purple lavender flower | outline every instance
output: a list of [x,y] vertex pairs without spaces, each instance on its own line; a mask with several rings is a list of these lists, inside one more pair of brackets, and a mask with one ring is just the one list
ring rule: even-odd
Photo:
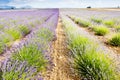
[[[56,10],[48,10],[42,11],[44,10],[32,11],[21,11],[11,12],[5,13],[4,11],[1,15],[1,12],[0,15],[6,19],[4,20],[8,20],[4,23],[8,25],[4,25],[3,32],[8,28],[10,27],[11,28],[19,31],[19,30],[18,26],[22,24],[23,25],[27,25],[29,28],[31,32],[27,35],[26,34],[25,38],[16,45],[12,45],[9,52],[20,56],[17,56],[15,60],[13,57],[13,56],[3,62],[3,64],[1,68],[3,75],[3,80],[7,80],[8,78],[5,76],[10,76],[8,77],[12,80],[15,80],[15,78],[16,78],[15,76],[19,77],[16,80],[23,78],[25,80],[26,78],[30,78],[34,76],[38,72],[38,68],[41,68],[39,67],[42,66],[47,63],[44,63],[41,65],[41,61],[40,63],[39,60],[42,57],[37,54],[34,53],[38,51],[39,51],[39,55],[41,52],[45,60],[50,60],[49,57],[50,59],[49,53],[51,53],[47,51],[47,49],[52,41],[54,37],[52,36],[56,36],[55,31],[58,19],[58,13],[59,15],[58,9],[54,9]],[[39,59],[36,59],[35,59],[34,63],[38,61],[40,65],[27,64],[31,61],[27,61],[26,57],[24,57],[24,60],[19,59],[17,59],[21,57],[20,51],[21,52],[23,48],[27,49],[31,49],[29,47],[29,45],[32,45],[37,48],[33,52],[34,48],[32,51],[29,52],[32,52],[31,55],[29,54],[32,58],[33,61],[35,57]],[[49,38],[41,36],[37,36],[39,33],[46,36],[50,36],[51,33],[51,35],[52,37]],[[31,25],[31,22],[35,23],[34,26],[36,27],[32,27]],[[43,28],[47,31],[42,32],[41,30]],[[43,78],[36,78],[39,80],[43,80]],[[50,33],[50,34],[48,34],[47,34],[49,30]],[[38,56],[40,57],[36,57],[36,55]],[[11,24],[9,23],[14,22]],[[28,53],[23,53],[26,54]],[[4,16],[3,14],[4,12]],[[14,15],[14,19],[13,17]],[[9,24],[9,27],[8,26]],[[47,57],[44,57],[45,56]]]

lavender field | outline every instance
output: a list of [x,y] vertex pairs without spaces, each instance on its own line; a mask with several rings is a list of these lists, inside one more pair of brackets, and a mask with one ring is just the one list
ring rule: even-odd
[[1,10],[0,13],[0,80],[120,80],[120,11],[116,9],[81,9],[77,8],[71,9],[59,9],[35,9],[13,10]]

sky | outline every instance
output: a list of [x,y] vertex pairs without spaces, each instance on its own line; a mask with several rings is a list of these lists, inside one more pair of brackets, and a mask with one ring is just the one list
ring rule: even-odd
[[115,7],[120,6],[120,0],[0,0],[0,6],[5,6],[3,5],[12,6],[18,7],[17,8],[26,6],[30,6],[34,8],[86,8],[88,6],[95,7],[93,8],[98,7],[96,8],[103,7]]

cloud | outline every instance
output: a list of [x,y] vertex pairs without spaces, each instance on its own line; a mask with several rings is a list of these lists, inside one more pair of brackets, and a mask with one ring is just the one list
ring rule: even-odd
[[[78,7],[81,5],[81,1],[79,0],[64,0],[60,2],[58,2],[58,6],[59,4],[58,8],[60,6],[62,7],[66,7],[67,9],[67,7],[71,8]],[[61,6],[61,5],[62,5],[63,6]]]
[[62,8],[67,7],[65,8],[70,7],[76,7],[80,6],[80,0],[58,0],[60,1],[54,0],[44,0],[46,1],[36,2],[32,2],[28,4],[31,5],[34,7],[47,8]]
[[18,7],[21,7],[27,5],[31,6],[35,8],[57,8],[70,7],[76,7],[80,6],[80,0],[58,0],[60,1],[56,0],[12,0],[12,1],[7,4],[10,5]]
[[[28,6],[32,6],[34,8],[77,8],[84,7],[84,8],[88,6],[97,7],[110,7],[111,6],[112,7],[120,4],[120,1],[118,0],[108,0],[110,1],[104,0],[6,0],[9,1],[8,5],[15,6],[16,7],[20,7],[28,5]],[[1,1],[7,1],[5,0],[0,0]]]
[[12,0],[12,1],[8,3],[8,5],[17,6],[15,7],[20,7],[28,5],[32,6],[36,3],[40,3],[46,0]]
[[37,2],[46,1],[44,0],[12,0],[11,4],[12,3],[20,3],[18,4],[23,3],[28,3],[33,2]]
[[11,1],[13,0],[0,0],[0,5],[4,5],[10,2]]

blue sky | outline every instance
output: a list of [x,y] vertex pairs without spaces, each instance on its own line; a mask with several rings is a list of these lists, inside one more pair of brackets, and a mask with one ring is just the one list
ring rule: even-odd
[[97,7],[117,7],[119,5],[120,7],[120,0],[0,0],[0,6],[3,5],[13,6],[18,7],[26,6],[30,6],[34,8],[53,8],[51,7],[56,8],[83,8],[88,6]]

